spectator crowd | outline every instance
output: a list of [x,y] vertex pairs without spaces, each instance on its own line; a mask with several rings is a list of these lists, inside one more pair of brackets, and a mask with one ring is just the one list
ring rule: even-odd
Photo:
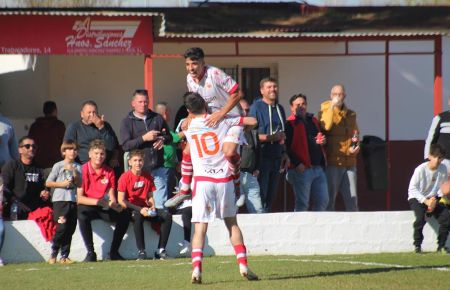
[[[190,48],[185,53],[188,91],[202,97],[207,107],[205,112],[188,113],[184,104],[177,112],[174,131],[169,127],[170,109],[167,103],[159,102],[152,111],[149,107],[149,96],[147,90],[135,90],[131,96],[131,108],[121,121],[119,135],[98,111],[95,101],[87,100],[81,104],[80,118],[67,126],[57,118],[57,105],[50,101],[44,103],[44,116],[37,119],[30,129],[29,135],[16,140],[13,126],[7,118],[0,116],[1,213],[4,218],[14,220],[51,218],[51,228],[42,224],[52,242],[51,255],[48,262],[54,264],[60,254],[60,264],[72,263],[69,257],[72,236],[78,224],[87,252],[85,261],[92,262],[98,260],[94,248],[91,222],[96,218],[116,223],[109,253],[110,260],[124,260],[119,251],[122,240],[131,221],[135,235],[138,260],[147,259],[143,224],[147,220],[160,235],[153,257],[157,259],[168,259],[166,249],[172,225],[172,215],[178,213],[182,215],[184,238],[180,243],[180,253],[186,254],[191,251],[191,221],[202,224],[210,220],[196,210],[198,199],[194,193],[202,188],[194,186],[200,173],[196,171],[195,158],[190,153],[217,155],[217,149],[205,146],[207,136],[200,139],[188,128],[195,118],[205,113],[210,114],[201,125],[214,128],[227,121],[225,137],[219,143],[223,157],[233,186],[232,193],[237,207],[245,206],[248,213],[270,213],[277,195],[279,180],[283,176],[291,186],[295,197],[294,211],[334,211],[337,193],[341,193],[346,211],[358,211],[356,162],[360,147],[356,113],[347,106],[345,87],[339,83],[331,87],[329,99],[323,101],[317,116],[308,111],[308,97],[300,92],[289,99],[289,113],[278,101],[278,81],[270,76],[260,81],[261,98],[257,98],[250,104],[235,81],[221,70],[205,63],[203,51],[199,48]],[[433,213],[440,222],[439,245],[441,250],[447,238],[449,226],[448,204],[438,202],[445,192],[439,188],[447,179],[447,168],[439,163],[443,160],[447,166],[449,149],[433,146],[426,153],[430,161],[417,170],[411,181],[408,200],[417,217],[414,226],[414,244],[418,253],[423,237],[421,233],[427,211]],[[240,265],[241,275],[249,279],[256,277],[247,267],[242,235],[234,232],[237,225],[235,213],[218,213],[226,222]],[[196,225],[194,230],[195,258],[193,283],[201,282],[201,249],[206,229]],[[236,123],[240,117],[255,119],[256,126]],[[193,94],[184,94],[190,101],[188,110],[198,105]],[[0,222],[0,250],[4,235],[3,218]],[[223,168],[211,168],[208,173],[214,174]],[[436,142],[437,138],[430,137],[427,146]],[[191,140],[186,142],[186,132]],[[434,120],[434,128],[440,120]]]

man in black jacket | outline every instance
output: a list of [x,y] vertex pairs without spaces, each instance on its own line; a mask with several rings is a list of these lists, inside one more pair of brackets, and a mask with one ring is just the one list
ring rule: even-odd
[[4,183],[5,197],[8,202],[14,205],[15,210],[13,219],[26,220],[29,212],[33,211],[38,208],[50,205],[48,201],[49,197],[49,191],[44,188],[45,179],[44,178],[43,169],[37,166],[34,162],[34,158],[37,148],[34,140],[28,137],[22,137],[19,141],[19,160],[10,160],[2,167],[2,174]]
[[149,101],[148,92],[145,90],[136,90],[133,95],[131,103],[133,109],[122,121],[120,131],[120,143],[124,151],[128,152],[135,149],[141,149],[145,153],[143,170],[149,172],[153,176],[156,189],[153,193],[155,201],[155,207],[159,209],[164,209],[164,203],[167,199],[169,194],[167,185],[168,171],[164,166],[163,145],[172,143],[172,139],[169,128],[162,116],[152,111],[148,107]]

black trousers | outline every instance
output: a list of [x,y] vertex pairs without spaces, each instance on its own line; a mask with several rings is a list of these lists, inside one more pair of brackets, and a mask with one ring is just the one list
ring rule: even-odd
[[172,214],[166,210],[162,209],[157,209],[157,216],[153,217],[145,217],[141,215],[138,211],[130,209],[131,217],[133,221],[133,226],[136,240],[136,244],[139,251],[145,250],[144,231],[143,225],[145,220],[152,222],[160,222],[161,224],[159,240],[158,244],[158,248],[165,248],[167,244],[169,237],[172,225]]
[[53,203],[53,218],[56,225],[56,229],[55,234],[53,238],[52,245],[52,255],[55,256],[57,255],[59,250],[61,250],[61,257],[66,258],[69,256],[71,243],[73,234],[75,231],[77,223],[77,205],[75,202],[63,201],[57,201]]
[[87,250],[89,252],[94,250],[93,239],[93,235],[91,221],[97,219],[101,219],[110,222],[115,222],[115,228],[111,245],[110,252],[115,253],[117,252],[121,244],[123,238],[127,230],[130,221],[128,212],[125,210],[119,213],[111,209],[104,210],[100,207],[96,206],[84,205],[78,205],[78,219],[80,231]]
[[192,208],[193,207],[190,206],[177,210],[177,213],[180,213],[181,215],[183,225],[183,229],[184,239],[185,240],[189,242],[191,241],[191,237],[192,221],[191,223],[192,215]]
[[[415,220],[413,225],[414,231],[413,237],[414,239],[414,246],[421,246],[424,238],[423,233],[423,228],[427,220],[425,220],[427,207],[425,204],[420,203],[415,199],[411,199],[407,202],[409,202],[411,208],[414,212],[415,216]],[[443,205],[438,202],[434,210],[431,214],[437,220],[439,224],[438,237],[438,247],[444,247],[446,243],[450,227],[450,217],[449,210]]]

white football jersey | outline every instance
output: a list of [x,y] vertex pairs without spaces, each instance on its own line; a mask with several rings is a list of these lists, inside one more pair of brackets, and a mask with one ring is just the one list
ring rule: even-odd
[[[201,95],[207,103],[211,113],[218,111],[225,106],[229,98],[230,94],[235,93],[238,88],[238,85],[232,77],[228,75],[218,68],[205,65],[205,74],[199,83],[196,83],[189,73],[187,76],[187,85],[189,92],[194,92]],[[240,115],[236,105],[227,115],[236,116]]]
[[227,135],[230,127],[235,126],[243,126],[243,117],[227,117],[220,122],[216,127],[212,128],[205,125],[205,121],[208,115],[204,117],[198,117],[193,119],[189,125],[188,129],[185,133],[187,142],[189,143],[190,151],[192,162],[194,178],[198,176],[208,177],[218,181],[222,181],[230,176],[231,174],[228,163],[222,151],[223,142]]

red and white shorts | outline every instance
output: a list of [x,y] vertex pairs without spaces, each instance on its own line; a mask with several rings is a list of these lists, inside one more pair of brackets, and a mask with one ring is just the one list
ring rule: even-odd
[[216,180],[212,178],[204,177],[194,177],[193,195],[192,202],[192,222],[199,222],[206,223],[213,222],[217,218],[222,219],[228,217],[235,217],[238,209],[236,205],[235,186],[231,177],[223,181]]

